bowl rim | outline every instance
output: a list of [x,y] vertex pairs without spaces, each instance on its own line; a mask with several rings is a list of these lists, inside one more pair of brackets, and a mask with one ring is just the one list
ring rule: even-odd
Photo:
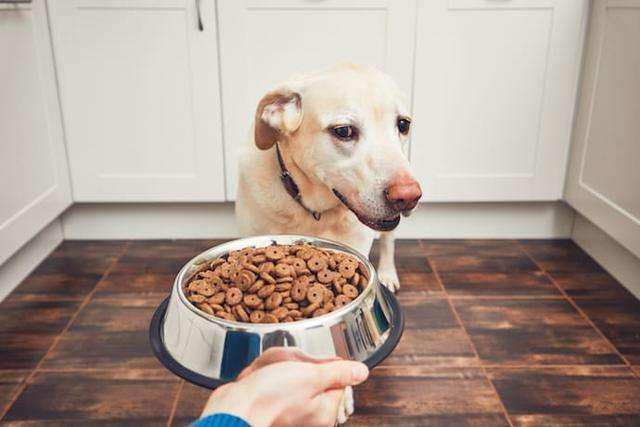
[[[370,293],[376,292],[379,285],[376,270],[368,259],[358,251],[342,243],[330,239],[301,235],[283,234],[275,235],[260,235],[232,240],[212,247],[195,256],[185,263],[175,278],[172,292],[177,292],[180,302],[192,312],[210,322],[215,323],[231,330],[246,331],[261,331],[266,332],[278,330],[288,330],[302,328],[311,328],[336,323],[346,314],[357,309]],[[234,250],[245,248],[250,246],[259,247],[264,247],[273,243],[280,244],[291,244],[300,240],[312,244],[321,244],[324,249],[343,252],[356,257],[364,264],[369,273],[369,281],[366,287],[358,297],[345,306],[326,314],[313,318],[309,318],[287,323],[254,323],[225,320],[201,311],[189,301],[183,291],[182,283],[189,278],[186,277],[191,268],[216,257]]]

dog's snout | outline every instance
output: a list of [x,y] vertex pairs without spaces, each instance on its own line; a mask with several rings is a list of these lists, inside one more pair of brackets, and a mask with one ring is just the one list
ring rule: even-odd
[[422,195],[421,187],[418,182],[408,175],[404,174],[393,179],[384,191],[384,194],[388,204],[398,211],[408,211],[414,209]]

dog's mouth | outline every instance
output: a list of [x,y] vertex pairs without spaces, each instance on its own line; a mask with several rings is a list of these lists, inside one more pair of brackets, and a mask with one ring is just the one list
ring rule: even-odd
[[354,209],[350,204],[345,196],[333,188],[333,192],[338,199],[350,210],[354,213],[360,222],[372,229],[378,231],[390,231],[394,229],[399,225],[401,217],[400,213],[390,218],[375,219],[368,217]]

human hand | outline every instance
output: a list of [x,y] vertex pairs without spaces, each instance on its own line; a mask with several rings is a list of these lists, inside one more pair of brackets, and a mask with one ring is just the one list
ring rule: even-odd
[[223,386],[213,392],[203,412],[202,416],[220,412],[225,412],[241,417],[254,427],[302,425],[317,426],[334,426],[342,400],[345,387],[359,384],[367,378],[368,370],[363,363],[334,359],[317,360],[294,348],[273,348],[264,353],[240,374],[237,381]]

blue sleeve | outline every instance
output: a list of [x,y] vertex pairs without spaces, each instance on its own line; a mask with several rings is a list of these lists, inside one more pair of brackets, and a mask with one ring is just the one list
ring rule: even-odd
[[251,427],[248,423],[241,418],[230,414],[222,413],[217,413],[197,420],[192,423],[189,427]]

